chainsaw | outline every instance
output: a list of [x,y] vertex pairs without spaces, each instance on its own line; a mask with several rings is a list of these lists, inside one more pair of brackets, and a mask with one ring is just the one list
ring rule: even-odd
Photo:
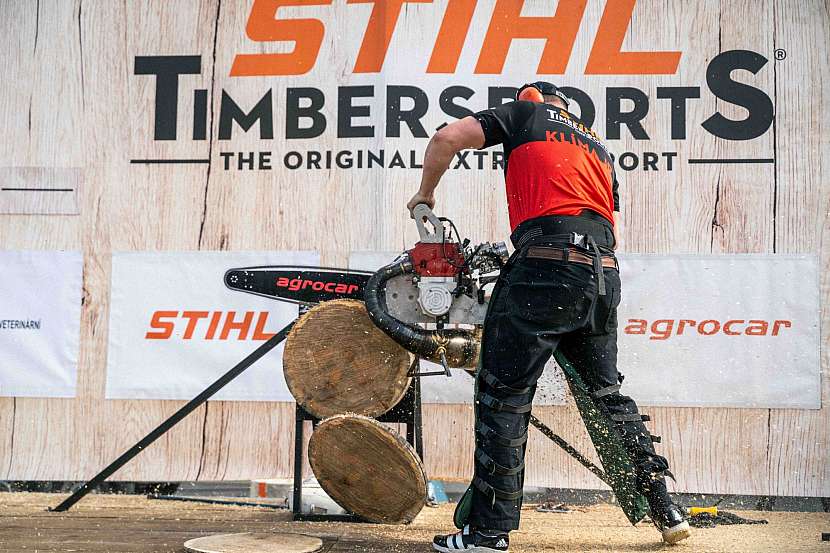
[[[442,364],[444,375],[451,376],[450,368],[473,368],[477,366],[480,347],[480,338],[489,299],[484,287],[497,281],[499,271],[508,258],[508,251],[504,242],[471,245],[469,239],[462,240],[455,225],[447,218],[437,217],[427,205],[419,204],[413,211],[420,238],[413,248],[402,253],[395,261],[375,272],[331,268],[292,266],[248,267],[231,269],[225,273],[225,285],[231,289],[299,304],[306,307],[334,299],[359,299],[364,301],[372,322],[406,349],[423,359]],[[468,328],[447,328],[447,325],[462,325]]]
[[[483,243],[472,247],[469,239],[462,240],[454,224],[447,218],[437,217],[426,204],[418,204],[412,212],[419,234],[419,241],[391,263],[374,272],[335,268],[290,266],[244,267],[228,270],[224,278],[226,286],[231,289],[299,304],[302,310],[326,301],[340,299],[362,300],[373,324],[414,355],[416,362],[423,359],[439,363],[444,370],[429,372],[412,372],[411,376],[452,375],[450,368],[475,369],[479,364],[482,330],[489,300],[486,287],[498,280],[500,271],[509,258],[505,242]],[[597,466],[531,414],[529,422],[604,482],[612,488],[622,509],[633,524],[642,519],[648,510],[645,500],[636,490],[633,481],[633,465],[610,420],[598,407],[577,372],[564,357],[553,353],[565,375],[576,404],[605,470]]]

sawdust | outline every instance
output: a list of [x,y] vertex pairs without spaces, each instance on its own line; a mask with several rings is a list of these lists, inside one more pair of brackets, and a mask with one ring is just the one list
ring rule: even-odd
[[[325,544],[322,552],[406,553],[431,551],[429,543],[434,534],[452,531],[452,505],[424,509],[413,524],[405,526],[333,523],[298,523],[290,521],[290,513],[257,508],[164,502],[132,496],[88,496],[68,513],[46,513],[45,507],[58,504],[62,496],[47,494],[0,494],[0,552],[22,551],[157,552],[181,552],[184,540],[217,533],[242,532],[296,532],[321,537]],[[522,529],[511,534],[511,553],[565,552],[627,552],[660,551],[705,553],[764,552],[777,553],[830,551],[830,543],[820,541],[821,531],[830,532],[830,513],[738,512],[743,517],[768,519],[770,524],[750,526],[722,526],[710,529],[695,529],[692,538],[677,546],[663,545],[655,529],[645,524],[632,527],[618,508],[610,505],[599,505],[561,513],[539,513],[532,509],[523,510]]]

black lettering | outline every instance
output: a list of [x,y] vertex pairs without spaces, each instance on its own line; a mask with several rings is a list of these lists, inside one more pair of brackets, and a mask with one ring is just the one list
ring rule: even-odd
[[457,162],[453,169],[458,169],[463,166],[466,169],[471,169],[466,160],[466,159],[469,154],[470,150],[466,150],[457,153],[456,156]]
[[299,168],[302,164],[302,157],[300,153],[295,151],[292,151],[287,153],[284,157],[284,165],[289,169],[295,169]]
[[488,87],[488,107],[491,108],[500,106],[511,101],[515,101],[518,90],[516,87]]
[[339,168],[347,169],[353,166],[352,152],[348,150],[343,150],[338,152],[335,158],[335,162]]
[[473,89],[462,86],[452,86],[443,90],[439,98],[439,105],[441,110],[447,115],[457,119],[461,119],[467,116],[473,115],[473,111],[457,104],[452,101],[456,98],[463,98],[468,101],[474,94]]
[[263,152],[259,152],[259,160],[258,169],[263,170],[268,170],[272,169],[271,162],[271,158],[272,152],[268,151]]
[[702,123],[703,128],[717,137],[736,141],[754,139],[764,134],[771,126],[774,115],[774,106],[768,95],[759,89],[733,80],[730,73],[740,68],[755,74],[769,61],[763,56],[754,52],[743,50],[731,50],[719,54],[712,59],[707,69],[707,84],[711,92],[720,99],[744,108],[749,112],[744,120],[730,120],[718,112]]
[[198,89],[194,91],[193,135],[193,140],[205,140],[207,136],[207,89]]
[[[316,88],[288,88],[286,99],[286,139],[300,139],[315,138],[323,134],[327,126],[326,117],[320,112],[325,103],[325,97],[322,91]],[[300,127],[300,118],[311,119],[311,125],[306,127]],[[309,105],[302,107],[300,105],[301,99],[309,100]]]
[[643,152],[643,171],[653,170],[657,171],[658,170],[657,164],[659,157],[657,153],[651,152]]
[[399,151],[396,150],[390,163],[389,167],[392,168],[396,167],[401,168],[406,168],[406,166],[401,155]]
[[595,106],[591,98],[583,90],[573,87],[561,87],[560,89],[571,101],[571,108],[574,102],[578,105],[580,110],[579,119],[589,128],[594,125],[596,113]]
[[380,150],[378,155],[372,151],[368,151],[367,162],[367,168],[371,168],[376,162],[380,167],[384,167],[385,154],[385,150]]
[[246,168],[245,165],[248,165],[247,169],[254,169],[255,152],[251,152],[247,155],[243,152],[239,152],[237,156],[238,170],[242,170]]
[[[391,86],[387,86],[386,131],[387,137],[400,137],[400,122],[406,123],[414,137],[424,138],[428,136],[420,120],[427,112],[429,105],[428,97],[422,89],[414,86]],[[404,111],[401,106],[403,97],[412,99],[414,104],[412,109]]]
[[487,152],[479,150],[475,150],[474,149],[473,154],[477,159],[477,168],[481,171],[484,167],[484,159],[487,154]]
[[423,166],[420,162],[417,161],[416,157],[416,153],[414,150],[410,150],[410,168],[416,169],[420,169],[424,167]]
[[666,161],[666,170],[669,171],[673,170],[673,161],[677,156],[677,152],[663,152],[662,155]]
[[696,99],[700,98],[700,87],[657,87],[657,99],[671,99],[671,139],[686,139],[687,99]]
[[225,171],[229,170],[230,166],[230,161],[234,154],[233,152],[220,152],[219,154],[223,159],[223,163],[224,169]]
[[260,139],[273,139],[273,116],[272,93],[270,89],[249,112],[245,113],[223,89],[221,98],[219,128],[219,140],[227,140],[232,137],[233,121],[237,122],[245,133],[255,124],[259,120]]
[[353,98],[359,98],[372,97],[374,93],[374,86],[368,85],[363,86],[346,86],[338,87],[338,138],[374,137],[374,125],[361,126],[353,124],[352,119],[358,117],[370,117],[370,107],[365,105],[357,106],[353,105]]
[[[647,115],[649,108],[649,101],[645,93],[638,89],[629,87],[608,87],[606,94],[606,134],[608,139],[620,139],[620,125],[626,125],[633,137],[638,140],[649,140],[648,135],[640,122]],[[634,106],[630,112],[621,112],[621,105],[623,99],[633,100]]]
[[134,75],[156,75],[154,134],[154,140],[176,140],[179,74],[201,74],[201,56],[136,56],[134,62]]
[[[634,169],[638,166],[639,161],[635,153],[630,152],[626,152],[619,156],[618,164],[619,162],[620,167],[626,171],[630,171]],[[630,163],[625,160],[631,160]]]
[[505,169],[504,156],[504,151],[493,151],[492,154],[492,169]]
[[320,169],[320,163],[322,156],[320,152],[311,150],[306,153],[306,165],[308,169],[314,168],[316,169]]

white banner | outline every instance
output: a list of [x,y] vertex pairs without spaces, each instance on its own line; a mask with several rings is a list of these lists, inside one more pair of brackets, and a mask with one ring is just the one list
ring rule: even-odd
[[820,408],[820,316],[818,262],[816,256],[798,255],[661,256],[627,254],[621,257],[622,301],[619,311],[619,368],[626,377],[624,389],[641,403],[659,406],[748,407],[759,408]]
[[[623,392],[635,398],[641,405],[770,408],[820,408],[819,316],[818,262],[814,256],[790,255],[672,256],[622,254],[621,258],[622,300],[619,310],[619,371],[626,376]],[[473,386],[470,377],[455,370],[452,378],[432,377],[423,380],[424,401],[443,403],[471,403]],[[535,405],[563,405],[565,392],[563,373],[550,361],[539,383]],[[352,268],[373,270],[393,260],[397,254],[376,252],[354,252],[349,259]],[[439,370],[437,365],[425,364],[429,370]]]
[[[298,315],[296,305],[231,290],[225,287],[223,277],[227,269],[263,265],[319,265],[319,255],[311,252],[180,252],[129,253],[113,253],[112,272],[112,291],[106,397],[116,399],[191,399]],[[213,397],[222,400],[258,400],[293,401],[282,375],[282,344],[248,369]]]
[[39,251],[0,251],[0,265],[2,272],[0,279],[0,396],[37,397],[74,397],[76,392],[83,266],[83,255],[79,252]]

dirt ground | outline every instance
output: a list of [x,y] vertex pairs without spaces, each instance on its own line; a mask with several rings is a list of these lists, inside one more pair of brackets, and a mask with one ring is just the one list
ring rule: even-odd
[[[318,536],[324,539],[323,552],[402,553],[432,551],[429,542],[434,534],[451,530],[452,505],[424,509],[413,524],[406,526],[387,526],[364,524],[292,522],[289,512],[262,508],[222,506],[154,500],[133,496],[90,495],[67,513],[48,513],[45,508],[58,504],[63,496],[50,494],[0,493],[0,553],[41,552],[182,552],[185,540],[205,535],[240,532],[295,532]],[[654,528],[643,524],[632,528],[617,507],[600,505],[561,514],[537,512],[531,508],[525,509],[521,530],[511,534],[511,553],[558,552],[624,552],[667,551],[696,553],[715,552],[830,552],[830,542],[820,542],[821,532],[830,532],[830,513],[736,512],[747,518],[766,518],[769,525],[725,526],[712,529],[697,529],[691,539],[678,546],[663,546]]]

